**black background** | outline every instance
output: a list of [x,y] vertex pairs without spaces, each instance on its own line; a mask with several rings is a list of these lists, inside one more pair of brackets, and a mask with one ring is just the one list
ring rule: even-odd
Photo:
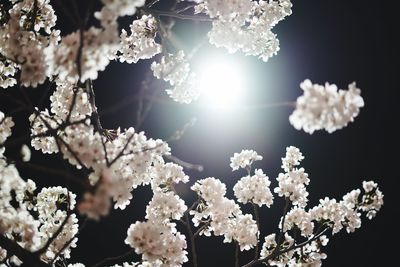
[[[262,169],[270,178],[274,189],[286,146],[295,145],[306,155],[302,165],[309,174],[311,181],[309,187],[309,207],[317,204],[319,199],[326,196],[338,198],[353,189],[360,188],[363,180],[376,180],[385,195],[383,208],[372,221],[364,219],[361,228],[351,234],[342,232],[332,237],[325,251],[329,257],[322,264],[329,267],[344,266],[395,266],[399,238],[396,219],[399,214],[397,193],[398,165],[399,158],[397,132],[394,128],[398,122],[396,74],[399,70],[397,44],[394,40],[398,32],[395,25],[394,7],[384,2],[355,0],[343,1],[309,1],[294,1],[293,14],[273,29],[280,40],[281,51],[267,63],[238,54],[231,55],[245,67],[248,81],[246,96],[239,105],[249,106],[295,100],[301,93],[299,83],[306,78],[321,84],[327,81],[346,89],[349,83],[356,81],[366,104],[355,121],[347,127],[332,134],[317,132],[312,135],[296,130],[289,124],[288,117],[293,110],[288,107],[282,107],[233,111],[207,110],[199,105],[158,104],[153,108],[141,130],[145,130],[148,136],[165,139],[194,116],[198,119],[197,124],[186,133],[182,139],[171,144],[173,155],[188,161],[204,165],[205,169],[202,173],[188,171],[191,181],[177,189],[189,206],[195,196],[189,189],[195,180],[214,175],[228,185],[228,197],[233,197],[232,186],[245,172],[232,172],[229,166],[229,159],[233,154],[247,148],[255,150],[265,158],[254,166]],[[144,220],[145,206],[151,197],[149,188],[135,189],[132,204],[123,211],[112,211],[110,216],[98,222],[89,222],[79,238],[78,246],[72,253],[73,260],[90,265],[105,257],[118,255],[130,249],[123,243],[128,226],[137,220]],[[151,60],[134,65],[111,63],[94,83],[99,111],[112,106],[118,101],[136,93]],[[223,244],[221,237],[200,237],[197,241],[200,266],[233,266],[234,248],[232,244]],[[104,128],[128,127],[135,125],[136,107],[133,103],[101,118]],[[263,236],[277,230],[277,225],[284,201],[275,195],[275,205],[269,209],[263,208],[261,212],[261,226]],[[177,21],[176,32],[187,48],[199,41],[208,28],[191,23],[185,24]],[[223,54],[223,50],[206,46],[195,60],[205,60]],[[60,160],[53,160],[34,151],[35,161],[61,165]],[[60,179],[41,176],[39,184],[60,184]],[[252,257],[252,252],[242,254],[241,264],[248,262]],[[64,34],[72,29],[60,15]],[[14,134],[25,131],[25,126],[16,125]],[[21,170],[26,177],[33,178],[38,174]],[[28,93],[33,97],[42,89],[38,88]],[[158,83],[159,90],[165,88],[166,84]],[[122,23],[130,23],[130,19],[123,19]],[[167,98],[162,90],[159,97]]]

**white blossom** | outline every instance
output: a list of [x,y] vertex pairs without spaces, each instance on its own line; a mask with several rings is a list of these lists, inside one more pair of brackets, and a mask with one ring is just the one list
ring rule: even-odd
[[189,104],[194,100],[198,99],[200,95],[200,90],[198,87],[198,82],[195,73],[191,72],[186,79],[182,82],[178,84],[177,84],[172,88],[166,89],[167,94],[175,101],[179,103],[188,104]]
[[207,11],[205,12],[212,18],[218,18],[221,20],[227,21],[232,20],[233,16],[236,20],[238,16],[245,16],[249,14],[251,10],[252,6],[252,1],[248,0],[244,0],[240,1],[236,0],[208,0],[204,1],[204,5]]
[[362,198],[362,202],[360,205],[360,210],[366,212],[367,212],[367,218],[371,219],[376,216],[376,213],[380,210],[383,205],[384,201],[383,200],[384,195],[383,194],[379,189],[377,183],[376,183],[372,181],[363,181],[363,188],[365,192],[365,196],[364,194]]
[[119,50],[121,54],[118,59],[122,62],[133,63],[137,63],[141,59],[148,59],[161,52],[161,45],[155,42],[155,37],[157,30],[157,23],[155,19],[152,15],[144,15],[138,20],[133,21],[130,27],[131,32],[130,36],[123,28],[120,37],[120,46]]
[[162,79],[168,82],[172,85],[180,84],[187,78],[190,72],[190,68],[186,60],[184,52],[181,50],[174,54],[168,54],[167,56],[163,56],[160,63],[153,62],[151,66],[154,76],[158,78],[158,79]]
[[347,232],[353,232],[353,231],[361,226],[360,214],[355,210],[349,208],[342,202],[338,202],[334,199],[330,199],[326,197],[326,198],[320,200],[320,204],[310,210],[311,217],[315,220],[320,221],[326,221],[333,230],[333,234],[338,233],[345,225]]
[[[276,238],[276,234],[271,234],[267,236],[266,235],[260,254],[260,258],[264,258],[269,256],[275,249],[277,245]],[[275,259],[268,260],[269,265],[274,266],[282,267],[286,265],[292,257],[295,251],[291,250],[290,251],[283,253],[277,257],[273,258]],[[280,251],[289,247],[294,243],[294,239],[287,233],[285,233],[283,242],[282,243],[279,247]]]
[[14,123],[11,117],[6,117],[4,113],[0,111],[0,145],[4,143],[8,137],[12,135],[11,129],[14,125]]
[[182,182],[182,183],[186,183],[189,181],[189,177],[184,173],[182,166],[180,166],[174,163],[169,162],[167,163],[155,161],[154,167],[153,167],[151,172],[152,180],[152,187],[154,188],[162,186],[168,186]]
[[258,240],[259,230],[256,221],[253,220],[252,215],[248,214],[244,215],[240,215],[233,220],[233,224],[231,232],[226,234],[225,236],[231,236],[234,241],[238,242],[241,251],[250,249],[256,246]]
[[89,102],[89,97],[85,89],[77,87],[72,84],[66,83],[59,83],[54,93],[50,96],[51,106],[50,112],[54,114],[54,119],[60,123],[64,122],[69,115],[69,120],[73,122],[81,120],[88,116],[92,113],[92,108]]
[[40,150],[44,153],[49,153],[49,154],[53,153],[58,152],[58,148],[56,140],[53,136],[48,136],[45,134],[49,131],[57,128],[58,124],[56,120],[53,120],[47,109],[42,111],[38,114],[32,114],[29,118],[30,123],[31,127],[31,136],[34,136],[31,140],[31,145],[35,150]]
[[73,210],[75,206],[76,202],[76,195],[64,188],[60,186],[55,186],[57,187],[53,187],[43,188],[38,194],[36,199],[37,203],[37,210],[39,214],[39,220],[46,220],[54,216],[54,215],[59,209],[62,204],[66,204],[68,210]]
[[[66,243],[71,242],[64,249],[61,254],[64,258],[70,258],[70,254],[71,248],[75,248],[78,238],[74,236],[78,233],[78,220],[75,214],[71,214],[67,220],[64,226],[62,231],[57,236],[46,251],[46,253],[42,255],[42,259],[47,261],[51,261],[60,250],[64,247]],[[58,230],[66,218],[66,214],[59,209],[52,217],[48,217],[47,219],[39,229],[39,234],[42,240],[42,246],[46,244],[47,240],[53,236]]]
[[249,202],[253,203],[259,206],[265,205],[269,208],[273,202],[273,196],[271,192],[269,187],[271,182],[269,180],[268,176],[265,175],[261,169],[255,169],[255,175],[251,176],[246,176],[242,178],[237,182],[233,188],[235,195],[239,202],[245,204]]
[[31,157],[31,152],[28,146],[24,144],[23,144],[21,148],[20,152],[22,159],[22,161],[26,162],[30,161]]
[[282,169],[286,172],[288,172],[294,168],[294,167],[299,165],[300,163],[304,158],[304,157],[298,148],[297,148],[293,146],[290,146],[286,148],[286,154],[285,158],[282,158]]
[[107,170],[102,171],[102,177],[94,193],[86,192],[83,196],[83,200],[79,203],[77,207],[80,214],[86,215],[90,219],[98,220],[102,217],[106,216],[109,212],[111,205],[111,194],[110,192],[111,188],[110,179],[108,176]]
[[233,1],[206,1],[197,11],[203,11],[211,17],[219,18],[213,21],[212,28],[208,35],[210,43],[220,47],[224,47],[231,53],[241,50],[247,55],[257,56],[265,62],[279,51],[279,42],[276,36],[272,31],[273,27],[291,13],[292,4],[289,0],[273,1]]
[[17,82],[17,81],[14,77],[19,66],[11,61],[5,60],[0,60],[0,87],[5,88],[14,86]]
[[292,229],[296,227],[301,231],[301,235],[305,236],[303,237],[308,237],[312,235],[314,227],[314,223],[313,225],[312,220],[313,219],[310,214],[303,209],[295,206],[286,214],[285,221],[283,229],[285,232]]
[[102,0],[102,2],[106,7],[114,12],[119,16],[134,15],[136,12],[137,8],[141,7],[145,4],[145,0]]
[[278,177],[276,178],[279,184],[273,191],[280,196],[289,198],[292,203],[301,207],[305,206],[308,200],[308,196],[309,194],[306,190],[305,185],[309,183],[308,175],[305,171],[303,167],[299,169],[295,169],[287,173],[280,173]]
[[144,256],[150,260],[162,254],[163,249],[162,246],[162,239],[160,234],[161,232],[161,227],[155,224],[148,222],[136,222],[129,227],[127,234],[127,237],[124,242],[134,248],[136,253],[140,254],[144,254]]
[[171,220],[179,220],[183,215],[187,208],[183,200],[178,196],[172,192],[168,192],[156,191],[154,194],[152,199],[146,208],[146,219],[153,222],[158,223],[162,223]]
[[359,189],[355,189],[357,190],[352,190],[352,191],[343,196],[343,204],[345,204],[348,208],[353,209],[357,208],[359,204],[359,200],[358,200],[361,193],[361,190]]
[[151,68],[155,77],[162,79],[170,83],[170,85],[175,87],[166,90],[168,95],[176,101],[180,103],[184,103],[188,104],[195,100],[199,97],[200,93],[195,73],[191,72],[189,64],[187,60],[183,51],[179,50],[176,54],[169,54],[162,57],[160,63],[154,62],[151,64]]
[[240,168],[244,168],[251,167],[251,166],[254,162],[255,161],[262,160],[262,156],[258,155],[256,151],[252,150],[246,150],[242,150],[240,153],[234,153],[233,157],[230,158],[230,167],[231,167],[233,171],[238,169]]
[[282,158],[282,167],[285,171],[285,173],[279,173],[278,177],[276,178],[278,182],[278,186],[273,191],[282,197],[289,198],[293,205],[297,205],[300,207],[305,207],[308,200],[308,193],[305,186],[309,184],[309,180],[308,175],[303,168],[294,168],[299,165],[301,160],[304,158],[302,154],[298,148],[291,146],[286,148],[286,154],[285,158]]
[[204,179],[196,181],[196,183],[190,188],[194,191],[203,199],[207,202],[211,203],[215,203],[219,200],[223,198],[226,192],[226,185],[224,184],[219,180],[213,177],[209,177]]
[[160,260],[166,263],[166,266],[180,266],[188,260],[185,249],[187,244],[184,236],[175,230],[174,226],[172,229],[166,228],[148,221],[144,222],[136,222],[129,227],[125,243],[134,248],[136,253],[142,254],[143,259],[149,262],[157,262]]
[[322,246],[326,246],[329,240],[325,235],[321,235],[318,239],[311,242],[311,243],[307,244],[301,248],[296,249],[292,259],[288,263],[288,267],[318,267],[322,266],[322,260],[327,258],[327,255],[321,251]]
[[360,108],[364,106],[363,98],[360,96],[361,90],[357,88],[355,83],[349,84],[348,90],[338,89],[336,85],[327,83],[324,85],[312,84],[311,80],[306,80],[299,85],[304,92],[304,94],[297,99],[296,108],[289,118],[290,123],[298,130],[302,129],[306,132],[312,134],[314,131],[323,129],[330,133],[347,126],[350,121],[351,123],[359,113]]
[[[18,244],[29,251],[34,251],[44,246],[47,242],[58,230],[67,217],[67,210],[70,211],[74,209],[76,195],[64,188],[58,187],[43,188],[36,196],[36,184],[31,180],[23,181],[14,165],[5,165],[2,159],[0,161],[0,185],[2,189],[0,192],[0,233],[11,239],[15,239]],[[78,230],[78,221],[75,214],[70,214],[63,229],[60,233],[53,241],[45,252],[41,257],[45,261],[52,260],[57,253],[63,248],[61,255],[65,258],[70,258],[70,249],[76,246],[77,238],[74,237]],[[18,204],[16,206],[9,203],[13,200],[13,193]],[[36,211],[38,216],[33,217],[30,211]],[[66,245],[67,241],[70,244]]]
[[[46,59],[45,50],[50,44],[53,45],[58,42],[60,32],[52,29],[55,26],[56,18],[54,11],[48,0],[40,0],[36,1],[37,6],[36,13],[36,17],[33,21],[31,17],[34,0],[25,0],[14,4],[12,8],[9,12],[10,17],[6,24],[0,26],[0,52],[7,59],[8,65],[4,71],[10,75],[14,75],[17,68],[20,69],[20,80],[22,85],[28,87],[36,87],[45,81],[50,72],[50,66]],[[14,78],[9,77],[1,87],[6,87],[15,84]],[[40,34],[40,29],[44,29],[47,35]]]
[[[61,42],[57,45],[51,45],[46,51],[46,59],[51,66],[53,75],[57,75],[57,79],[68,82],[73,84],[78,81],[78,77],[82,83],[88,79],[96,80],[98,76],[98,72],[104,70],[109,63],[111,58],[115,53],[115,48],[118,43],[118,33],[116,28],[112,27],[105,29],[91,27],[83,33],[83,44],[81,44],[79,31],[76,31],[68,35],[62,37]],[[80,53],[79,61],[80,67],[77,67],[77,61],[79,53]]]

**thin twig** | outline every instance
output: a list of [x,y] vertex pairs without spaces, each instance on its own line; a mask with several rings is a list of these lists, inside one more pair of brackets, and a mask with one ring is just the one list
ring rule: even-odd
[[293,245],[285,249],[276,251],[274,250],[271,254],[264,258],[256,260],[254,260],[241,267],[249,267],[254,266],[258,264],[264,263],[268,263],[268,261],[277,257],[283,254],[284,253],[303,247],[308,244],[317,239],[325,233],[329,228],[330,227],[327,227],[319,233],[310,239],[301,243],[297,245]]
[[[67,211],[67,215],[64,219],[62,223],[53,235],[49,238],[44,246],[33,253],[40,255],[44,253],[49,247],[54,240],[60,235],[63,229],[70,217],[72,213],[71,211]],[[67,197],[68,205],[68,210],[69,208],[69,191]]]
[[134,250],[133,249],[123,254],[118,256],[110,257],[106,258],[95,264],[91,267],[98,267],[103,266],[107,264],[111,264],[116,262],[124,260],[124,259],[129,257],[135,254]]
[[61,254],[72,242],[81,232],[85,227],[88,220],[88,218],[86,218],[83,222],[77,233],[67,242],[63,245],[63,246],[56,254],[50,263],[52,265],[54,262]]
[[161,0],[153,0],[149,2],[146,6],[146,8],[150,8],[155,4]]
[[278,238],[277,245],[274,250],[277,250],[283,242],[284,236],[284,225],[286,217],[286,215],[290,206],[291,202],[289,198],[287,196],[285,199],[285,205],[282,218],[281,225],[281,229]]
[[193,164],[182,160],[172,155],[165,155],[166,158],[180,165],[184,168],[190,170],[195,170],[199,172],[202,172],[204,169],[205,168],[201,165],[197,164]]
[[200,233],[210,225],[211,221],[208,221],[200,227],[194,234],[194,237],[196,237],[200,235]]
[[236,241],[235,244],[235,267],[239,267],[239,245]]
[[68,122],[70,122],[70,119],[74,108],[76,103],[78,91],[80,90],[78,88],[74,88],[73,91],[73,97],[69,108],[69,112],[68,113],[65,121]]
[[36,33],[34,28],[35,24],[38,10],[38,1],[36,0],[34,0],[33,4],[33,8],[31,16],[30,27],[30,31],[34,31],[35,35]]
[[[261,230],[260,225],[260,221],[258,208],[256,204],[252,203],[253,208],[256,220],[258,231],[258,239],[259,239],[260,234]],[[259,249],[259,241],[257,241],[257,243],[255,249],[254,256],[254,260],[256,260],[258,259]]]
[[92,110],[92,114],[91,116],[94,126],[94,130],[100,133],[101,134],[103,134],[104,131],[102,125],[101,126],[100,116],[97,109],[95,95],[92,82],[90,79],[86,81],[86,89],[88,93],[89,97],[89,102],[91,106]]
[[184,217],[185,215],[185,225],[188,232],[189,237],[191,246],[192,257],[193,265],[195,267],[199,266],[198,265],[197,260],[197,256],[195,242],[195,237],[192,230],[189,218],[188,212],[185,212]]
[[204,21],[213,21],[213,19],[209,17],[203,16],[191,15],[187,15],[178,13],[171,11],[164,11],[146,8],[144,8],[144,11],[148,13],[150,13],[154,15],[163,16],[181,19],[184,20]]

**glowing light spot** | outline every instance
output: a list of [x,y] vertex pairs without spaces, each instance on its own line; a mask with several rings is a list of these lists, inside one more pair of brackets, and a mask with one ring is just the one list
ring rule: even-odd
[[228,108],[237,103],[243,90],[244,84],[241,71],[239,66],[233,62],[219,60],[217,61],[208,62],[202,65],[198,73],[200,90],[201,90],[202,98],[206,105],[221,108]]

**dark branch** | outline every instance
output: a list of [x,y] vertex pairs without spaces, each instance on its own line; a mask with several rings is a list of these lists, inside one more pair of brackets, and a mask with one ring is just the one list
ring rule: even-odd
[[43,267],[48,267],[51,266],[42,261],[40,259],[35,253],[30,252],[19,245],[19,244],[12,240],[2,235],[0,235],[0,247],[1,247],[7,250],[8,254],[17,256],[18,258],[28,266]]
[[134,250],[133,249],[123,254],[118,256],[110,257],[106,258],[95,264],[91,267],[97,267],[104,266],[107,264],[111,264],[116,263],[130,257],[131,256],[135,254]]

